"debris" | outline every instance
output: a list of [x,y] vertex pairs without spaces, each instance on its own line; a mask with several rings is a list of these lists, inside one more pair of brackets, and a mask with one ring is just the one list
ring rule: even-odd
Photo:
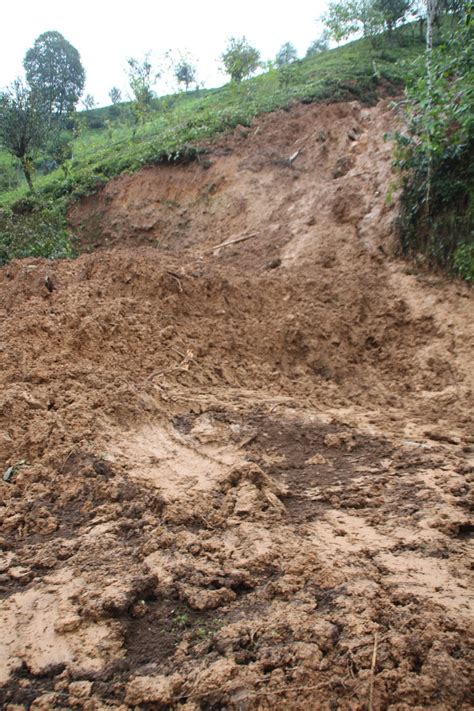
[[211,248],[214,252],[221,248],[242,242],[247,240],[259,236],[255,233],[250,234],[241,236],[232,240],[223,242]]
[[275,258],[266,263],[265,268],[269,270],[277,268],[281,266],[282,262],[283,261],[279,258]]
[[291,155],[288,160],[288,163],[290,167],[299,155],[300,155],[301,151],[299,148],[298,150]]
[[15,464],[11,466],[10,466],[4,471],[3,476],[3,480],[6,482],[10,482],[13,476],[22,465],[23,467],[26,463],[26,459],[25,461],[24,459],[19,461]]
[[374,644],[372,658],[370,674],[369,697],[369,703],[368,705],[369,711],[373,711],[373,693],[374,689],[375,669],[377,658],[378,636],[377,632],[375,632],[374,639]]

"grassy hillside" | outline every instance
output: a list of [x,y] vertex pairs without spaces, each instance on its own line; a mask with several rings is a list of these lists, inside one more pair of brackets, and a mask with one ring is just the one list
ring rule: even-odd
[[[358,98],[365,103],[373,103],[381,92],[403,85],[404,71],[403,60],[409,61],[420,53],[424,43],[407,26],[390,38],[382,38],[376,49],[366,40],[359,40],[292,64],[290,81],[284,86],[276,69],[235,86],[229,84],[219,89],[173,95],[156,100],[148,121],[140,127],[132,126],[128,105],[93,110],[82,114],[85,127],[73,143],[73,157],[69,174],[66,178],[60,168],[46,174],[44,161],[38,161],[35,182],[39,196],[56,202],[93,192],[110,178],[124,171],[132,172],[147,164],[180,160],[193,155],[199,148],[199,142],[238,125],[248,126],[255,115],[287,107],[294,101],[312,102]],[[9,207],[29,193],[26,184],[13,165],[11,158],[0,152],[0,207]]]

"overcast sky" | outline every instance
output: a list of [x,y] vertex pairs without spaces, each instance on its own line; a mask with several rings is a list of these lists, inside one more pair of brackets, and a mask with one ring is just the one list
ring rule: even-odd
[[4,87],[22,72],[22,59],[40,33],[51,30],[59,31],[80,53],[87,77],[85,93],[91,93],[100,105],[109,104],[108,93],[113,85],[119,86],[125,94],[127,87],[125,69],[127,57],[141,57],[149,49],[156,60],[168,49],[188,49],[198,61],[199,80],[209,87],[222,85],[227,79],[219,72],[217,59],[224,49],[227,38],[232,35],[245,35],[260,51],[263,59],[272,59],[282,44],[288,41],[294,43],[301,58],[313,39],[320,35],[321,29],[318,19],[328,4],[327,0],[284,0],[280,5],[277,1],[261,0],[215,1],[209,0],[128,0],[122,4],[119,0],[77,0],[73,3],[62,0],[18,0],[8,2],[2,13],[3,27],[0,49],[0,87]]

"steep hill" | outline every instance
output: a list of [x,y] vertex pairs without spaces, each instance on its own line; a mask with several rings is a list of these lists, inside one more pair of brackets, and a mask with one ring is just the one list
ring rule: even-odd
[[[281,108],[286,109],[299,100],[308,103],[357,99],[370,106],[381,96],[398,92],[406,77],[407,66],[424,50],[423,40],[411,25],[399,28],[391,36],[382,35],[375,47],[366,39],[357,40],[338,48],[296,61],[287,72],[287,80],[282,82],[280,73],[274,69],[238,85],[231,83],[217,89],[194,91],[156,98],[145,123],[137,126],[129,103],[79,113],[76,117],[75,137],[72,143],[72,159],[67,162],[68,174],[66,178],[60,166],[55,169],[51,157],[39,156],[36,165],[36,186],[41,197],[56,202],[93,192],[113,176],[138,170],[144,165],[181,161],[194,155],[200,149],[202,142],[220,132],[225,132],[238,125],[247,126],[255,116]],[[12,168],[12,159],[0,149],[0,206],[10,206],[27,195],[26,182]]]

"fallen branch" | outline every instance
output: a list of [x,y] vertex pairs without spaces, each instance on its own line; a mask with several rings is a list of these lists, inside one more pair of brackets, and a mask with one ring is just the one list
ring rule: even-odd
[[156,371],[149,375],[147,379],[149,381],[153,381],[154,378],[171,372],[178,371],[189,371],[189,364],[194,360],[194,355],[192,351],[188,350],[186,355],[180,363],[166,369],[160,371]]
[[251,233],[253,234],[245,235],[241,236],[232,240],[226,241],[212,247],[210,251],[216,251],[224,247],[230,246],[250,239],[259,236],[255,233]]
[[[167,273],[173,278],[177,281],[179,290],[181,292],[183,292],[183,289],[180,276],[174,272],[172,271],[167,270]],[[183,276],[185,275],[180,275]]]
[[368,711],[373,711],[373,694],[374,690],[375,670],[377,656],[378,638],[378,634],[379,633],[375,632],[374,637],[374,645],[373,650],[371,667],[370,674],[369,697]]

